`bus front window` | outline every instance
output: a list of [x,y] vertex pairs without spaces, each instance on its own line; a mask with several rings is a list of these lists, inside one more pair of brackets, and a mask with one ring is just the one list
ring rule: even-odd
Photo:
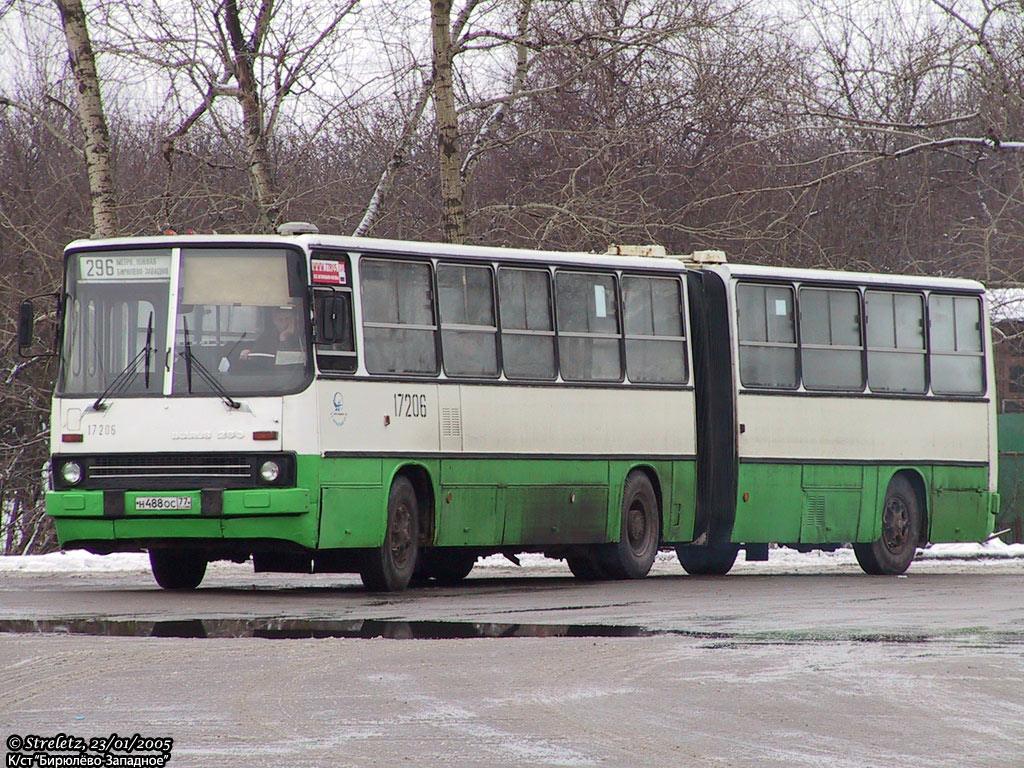
[[308,312],[298,254],[284,249],[183,249],[175,342],[175,362],[172,392],[176,394],[217,394],[218,386],[232,395],[285,393],[303,387],[311,373]]
[[69,257],[62,353],[56,391],[67,396],[96,396],[114,387],[119,395],[159,395],[162,391],[163,356],[157,353],[165,348],[171,266],[171,249],[141,249],[137,250],[92,251],[73,254]]

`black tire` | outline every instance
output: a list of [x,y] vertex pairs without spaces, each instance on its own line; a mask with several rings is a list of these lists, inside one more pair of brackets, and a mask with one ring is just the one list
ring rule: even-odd
[[608,577],[602,566],[600,552],[588,547],[566,556],[566,560],[569,568],[575,578],[581,581],[597,581],[607,579]]
[[409,585],[416,568],[419,543],[419,517],[418,502],[412,483],[403,475],[394,480],[389,494],[385,538],[383,545],[365,553],[360,575],[367,590],[390,592],[403,590]]
[[677,557],[682,567],[688,574],[696,576],[714,575],[719,576],[726,575],[733,567],[739,548],[737,544],[725,543],[711,546],[703,546],[681,545],[676,547]]
[[897,475],[889,482],[882,512],[882,528],[880,537],[871,543],[853,543],[855,555],[863,571],[870,575],[898,575],[904,573],[913,561],[923,528],[923,516],[919,499],[910,481],[902,475]]
[[421,552],[414,576],[414,581],[418,583],[425,583],[430,580],[442,585],[452,586],[462,581],[469,575],[475,565],[478,556],[456,549],[435,549]]
[[660,515],[657,498],[651,482],[643,472],[633,471],[626,479],[623,492],[620,538],[618,542],[603,548],[599,564],[606,577],[614,579],[636,579],[645,577],[652,566],[658,550],[660,539]]
[[150,549],[149,556],[152,573],[158,585],[165,590],[195,590],[204,578],[208,560],[201,551],[182,549]]

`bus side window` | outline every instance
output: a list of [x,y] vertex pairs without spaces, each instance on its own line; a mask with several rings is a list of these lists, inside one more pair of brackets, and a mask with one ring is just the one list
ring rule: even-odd
[[926,393],[926,385],[923,299],[920,294],[869,290],[864,293],[867,319],[868,369],[869,386],[873,391],[890,392]]
[[364,258],[361,263],[361,291],[365,364],[370,373],[389,373],[434,375],[438,374],[437,329],[435,319],[431,264],[426,262]]
[[496,377],[498,373],[497,340],[492,273],[489,267],[454,264],[439,264],[436,270],[441,327],[442,353],[446,374],[456,376],[479,376]]
[[983,355],[981,327],[980,302],[978,298],[931,294],[929,298],[929,331],[931,378],[932,391],[938,394],[981,394],[984,390]]
[[552,315],[550,275],[545,270],[501,267],[498,274],[499,302],[502,330],[501,334],[504,372],[508,379],[531,379],[552,380],[556,378],[555,336]]
[[558,272],[556,278],[556,299],[559,357],[563,379],[580,381],[619,381],[622,376],[619,341],[619,325],[615,283],[615,277],[609,274]]
[[626,369],[631,382],[685,384],[687,371],[680,281],[673,278],[656,278],[623,276],[624,329],[626,338]]
[[317,361],[320,371],[355,372],[357,365],[353,332],[351,291],[347,290],[315,290],[314,295],[315,326],[317,346]]
[[794,389],[798,383],[797,349],[794,316],[793,288],[789,286],[740,283],[736,293],[739,334],[740,381],[746,386]]
[[843,289],[800,288],[800,335],[803,385],[807,390],[827,390],[862,391],[865,383],[861,335],[861,312],[859,291]]

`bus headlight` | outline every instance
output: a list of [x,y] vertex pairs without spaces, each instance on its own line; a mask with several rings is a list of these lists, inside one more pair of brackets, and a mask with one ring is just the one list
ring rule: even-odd
[[260,466],[260,476],[264,482],[271,484],[277,481],[281,473],[280,465],[275,460],[267,460]]
[[75,461],[69,461],[64,463],[61,469],[61,475],[65,483],[70,486],[78,484],[82,478],[82,469],[80,464]]

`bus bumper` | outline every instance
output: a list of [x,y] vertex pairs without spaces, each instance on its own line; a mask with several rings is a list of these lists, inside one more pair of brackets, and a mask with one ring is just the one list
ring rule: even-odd
[[[204,491],[51,491],[46,494],[46,511],[54,520],[61,547],[72,547],[88,542],[87,548],[94,549],[93,543],[108,542],[109,546],[99,547],[109,550],[145,548],[145,542],[169,539],[203,539],[207,540],[266,539],[289,541],[303,547],[315,548],[318,528],[316,509],[306,488],[280,489],[208,490]],[[168,497],[175,499],[176,509],[138,509],[152,503],[136,501],[140,498],[147,499]]]

